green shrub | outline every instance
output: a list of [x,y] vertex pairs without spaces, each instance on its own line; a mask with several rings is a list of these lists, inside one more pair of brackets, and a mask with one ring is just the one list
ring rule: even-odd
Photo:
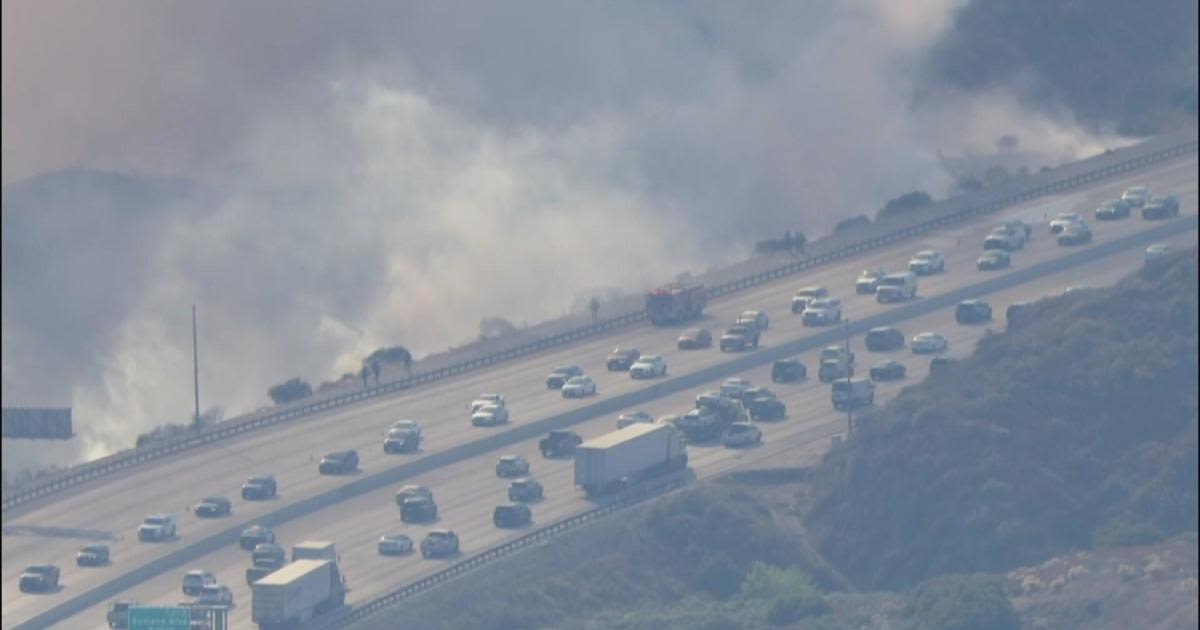
[[823,614],[828,611],[828,606],[823,597],[818,594],[807,593],[780,597],[775,599],[768,610],[767,616],[768,622],[774,625],[788,625],[807,617]]
[[987,575],[949,575],[925,581],[917,588],[910,598],[906,612],[906,616],[914,630],[1017,630],[1020,626],[1017,616],[998,579]]
[[738,592],[743,581],[744,573],[726,554],[718,554],[704,559],[699,565],[695,580],[696,586],[712,594],[722,598],[730,597]]
[[310,384],[298,378],[293,378],[283,383],[278,384],[269,388],[268,393],[275,404],[281,404],[305,398],[312,394],[312,388]]

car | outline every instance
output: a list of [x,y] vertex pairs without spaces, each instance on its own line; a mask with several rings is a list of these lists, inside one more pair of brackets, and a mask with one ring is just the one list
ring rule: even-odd
[[763,388],[752,388],[744,393],[742,399],[751,418],[756,421],[782,419],[786,417],[786,405],[771,392]]
[[1124,201],[1134,208],[1140,208],[1150,202],[1151,198],[1151,192],[1148,186],[1140,185],[1126,188],[1121,197],[1121,200]]
[[573,431],[565,430],[556,430],[550,431],[547,436],[539,441],[539,449],[544,457],[560,457],[573,455],[577,446],[583,442],[583,438]]
[[200,502],[195,508],[194,512],[197,517],[208,518],[230,515],[231,511],[231,504],[230,500],[224,497],[214,497],[202,498]]
[[823,286],[808,286],[798,290],[791,300],[791,310],[793,314],[801,313],[807,306],[808,302],[814,299],[818,299],[828,297],[829,293]]
[[390,534],[381,536],[377,546],[379,554],[383,556],[404,555],[414,551],[414,542],[409,536],[402,534]]
[[253,565],[259,567],[279,568],[285,564],[287,559],[287,553],[282,546],[275,543],[259,543],[254,548],[251,555]]
[[819,357],[818,379],[825,383],[853,375],[855,371],[855,353],[849,352],[845,346],[839,345],[831,345],[823,349]]
[[887,275],[887,272],[881,267],[866,268],[860,273],[855,282],[856,293],[863,294],[871,294],[875,293],[880,279]]
[[591,377],[585,376],[574,376],[563,385],[561,389],[563,398],[581,398],[587,396],[597,394],[596,382]]
[[729,426],[722,439],[723,444],[728,447],[737,447],[761,444],[762,440],[762,432],[758,427],[748,422],[735,422]]
[[698,395],[695,400],[695,407],[699,409],[704,409],[724,413],[731,409],[737,403],[734,398],[720,391],[705,391]]
[[402,431],[415,434],[416,435],[421,435],[421,426],[418,421],[409,419],[395,420],[388,431]]
[[1023,247],[1026,239],[1025,231],[1022,227],[1008,223],[994,227],[984,241],[984,250],[998,250],[1013,251]]
[[1178,216],[1179,210],[1179,202],[1177,197],[1173,196],[1168,196],[1164,197],[1153,197],[1141,210],[1141,214],[1144,219],[1148,220],[1163,219]]
[[108,546],[104,544],[92,543],[83,546],[76,555],[76,560],[77,566],[100,566],[107,565],[110,561],[110,550]]
[[219,584],[209,584],[203,586],[196,599],[196,603],[205,605],[216,606],[233,606],[233,595],[231,589],[227,586]]
[[874,404],[874,394],[875,388],[874,381],[864,378],[842,378],[833,382],[831,389],[831,401],[835,409],[840,410],[853,409]]
[[699,349],[711,347],[712,343],[712,334],[707,328],[690,328],[683,331],[678,339],[678,348],[681,350]]
[[469,406],[473,414],[481,408],[489,405],[505,407],[505,400],[502,395],[493,393],[483,393],[478,396]]
[[259,524],[254,524],[244,529],[239,538],[239,546],[243,549],[249,551],[253,551],[259,544],[275,542],[275,535],[274,531],[267,527]]
[[1092,238],[1092,232],[1086,224],[1080,223],[1067,226],[1058,234],[1057,239],[1058,244],[1064,246],[1085,244],[1091,242]]
[[516,455],[502,455],[498,460],[495,467],[496,475],[501,478],[516,477],[522,476],[528,474],[530,469],[530,464],[524,457]]
[[719,347],[722,352],[734,350],[743,350],[749,347],[757,348],[759,343],[760,336],[760,332],[755,326],[741,325],[736,324],[726,329],[719,341]]
[[1001,250],[988,250],[982,256],[978,258],[976,263],[977,269],[981,271],[1008,268],[1011,264],[1011,257],[1008,252]]
[[510,501],[516,501],[525,502],[541,500],[544,496],[544,489],[541,483],[531,478],[523,477],[510,482],[507,494]]
[[176,535],[176,522],[174,516],[170,514],[153,514],[147,516],[137,530],[137,536],[140,541],[159,541],[168,539]]
[[871,328],[866,334],[864,340],[865,345],[868,351],[875,352],[883,352],[898,349],[903,347],[905,342],[904,334],[898,329],[893,327],[884,326]]
[[1159,243],[1148,246],[1145,252],[1145,256],[1144,260],[1146,265],[1152,265],[1157,264],[1173,256],[1175,251],[1170,245]]
[[807,368],[800,360],[792,358],[775,361],[772,366],[771,378],[773,382],[780,383],[793,382],[806,379],[807,375]]
[[635,379],[652,378],[666,375],[667,371],[667,366],[665,358],[660,355],[642,355],[632,366],[629,371],[631,378]]
[[1112,220],[1126,218],[1130,216],[1131,212],[1131,205],[1125,199],[1116,199],[1102,202],[1098,208],[1094,211],[1094,216],[1096,220]]
[[840,321],[842,317],[842,305],[839,299],[831,297],[810,300],[801,315],[803,325],[808,326],[833,324]]
[[923,250],[916,253],[909,262],[908,267],[910,271],[919,274],[930,274],[944,271],[944,255],[939,250]]
[[201,569],[193,569],[185,573],[182,579],[182,591],[185,596],[194,596],[199,595],[204,586],[217,583],[216,577],[211,572]]
[[906,376],[906,369],[904,365],[894,360],[884,360],[876,363],[870,368],[869,373],[870,378],[875,381],[886,381],[902,379]]
[[1050,232],[1054,234],[1058,234],[1071,225],[1083,223],[1083,218],[1078,212],[1060,212],[1054,219],[1050,221],[1049,226]]
[[435,529],[429,531],[419,546],[424,558],[430,558],[450,556],[458,553],[460,545],[459,537],[452,530],[444,529]]
[[915,354],[926,354],[944,351],[948,348],[948,340],[943,336],[934,332],[922,332],[913,337],[910,343],[911,351]]
[[273,498],[277,495],[277,483],[274,477],[270,475],[256,475],[250,477],[242,487],[241,491],[241,495],[244,500],[262,500]]
[[978,299],[968,299],[960,302],[956,307],[955,315],[957,323],[962,324],[976,323],[990,321],[992,318],[992,309],[990,305],[983,301]]
[[433,521],[437,519],[438,510],[436,502],[432,498],[424,496],[412,496],[405,498],[400,507],[400,516],[402,521],[408,523],[421,523]]
[[931,375],[947,371],[957,362],[953,357],[934,357],[931,361],[929,367],[929,372]]
[[421,438],[419,431],[414,431],[402,428],[393,428],[388,430],[383,443],[383,448],[384,452],[390,454],[415,451],[419,449]]
[[473,426],[481,427],[486,426],[496,426],[509,422],[509,413],[507,407],[493,404],[489,404],[481,407],[473,413],[471,420]]
[[359,459],[356,449],[349,449],[347,450],[335,451],[325,454],[321,459],[318,465],[319,473],[323,475],[344,474],[352,473],[358,469]]
[[109,628],[120,629],[128,628],[128,622],[129,608],[140,605],[137,601],[119,600],[110,603],[106,616],[106,620]]
[[720,387],[720,395],[735,399],[739,399],[745,391],[752,387],[751,383],[747,379],[738,377],[732,377],[725,380]]
[[633,424],[644,423],[654,423],[654,418],[649,414],[641,410],[622,413],[617,419],[617,429],[621,429]]
[[612,371],[627,370],[638,360],[641,355],[640,351],[636,348],[632,347],[616,347],[608,356],[606,360],[607,370]]
[[25,566],[19,576],[19,590],[26,593],[51,591],[58,588],[60,572],[58,566],[51,564],[34,564]]
[[769,326],[769,318],[764,312],[756,310],[746,310],[741,313],[737,320],[737,323],[752,323],[761,331],[767,330]]
[[395,495],[395,500],[398,506],[402,506],[405,500],[412,497],[424,497],[433,500],[433,492],[424,486],[413,484],[407,484],[399,489]]
[[526,504],[517,502],[498,506],[494,509],[493,516],[493,522],[495,526],[501,528],[527,526],[532,520],[532,511]]
[[547,378],[546,384],[549,389],[561,389],[570,379],[583,375],[583,370],[579,365],[561,365],[554,369]]

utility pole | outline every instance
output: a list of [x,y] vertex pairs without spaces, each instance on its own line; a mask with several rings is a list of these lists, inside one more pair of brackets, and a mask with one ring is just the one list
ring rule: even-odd
[[851,356],[850,351],[850,320],[846,318],[844,327],[845,335],[845,350],[847,359],[846,386],[846,390],[849,394],[849,401],[847,405],[848,425],[847,437],[853,432],[853,411],[855,403],[850,380],[851,380],[852,365],[849,361]]
[[193,332],[193,348],[194,370],[194,391],[195,397],[194,420],[193,419],[194,428],[198,431],[200,427],[199,385],[198,384],[198,348],[197,339],[196,308],[194,304],[192,308]]

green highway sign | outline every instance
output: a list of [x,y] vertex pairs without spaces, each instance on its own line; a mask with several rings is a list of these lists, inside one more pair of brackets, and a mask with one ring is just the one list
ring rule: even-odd
[[188,608],[180,607],[130,607],[128,614],[128,630],[189,630],[191,613]]

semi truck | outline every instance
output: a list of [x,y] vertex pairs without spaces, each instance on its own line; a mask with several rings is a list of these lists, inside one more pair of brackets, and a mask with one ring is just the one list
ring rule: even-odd
[[259,579],[251,585],[252,593],[251,617],[261,630],[281,630],[295,628],[305,623],[314,617],[339,608],[344,605],[346,589],[336,563],[326,559],[302,559],[295,561]]
[[687,455],[680,431],[669,424],[637,423],[583,443],[575,449],[575,485],[582,488],[589,496],[595,496],[616,490],[640,480],[686,468],[687,464]]
[[654,325],[663,325],[677,323],[699,318],[707,302],[707,295],[703,285],[669,285],[651,290],[646,297],[646,309],[648,317]]

